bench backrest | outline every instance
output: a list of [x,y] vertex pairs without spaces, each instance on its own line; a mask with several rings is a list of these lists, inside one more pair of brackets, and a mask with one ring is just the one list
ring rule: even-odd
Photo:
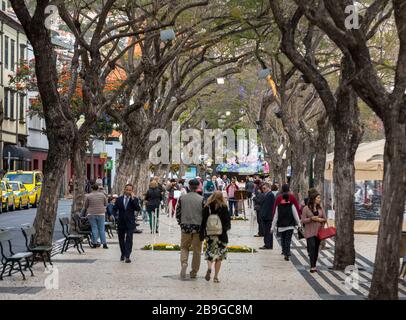
[[60,223],[62,227],[62,232],[65,237],[69,236],[69,218],[67,217],[62,217],[60,218],[59,219]]
[[12,249],[12,246],[11,241],[13,237],[12,238],[12,234],[10,231],[4,230],[6,231],[0,231],[0,250],[2,263],[4,263],[4,259],[8,256],[6,252],[6,246],[5,244],[7,241],[8,245],[8,250],[10,255],[14,255],[14,253]]
[[23,234],[25,239],[27,249],[29,249],[31,245],[31,242],[32,244],[36,233],[36,231],[34,227],[29,227],[27,228],[21,228]]

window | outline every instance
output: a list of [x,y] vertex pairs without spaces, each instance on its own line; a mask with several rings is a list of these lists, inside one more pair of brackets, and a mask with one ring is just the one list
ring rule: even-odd
[[33,174],[6,174],[6,176],[5,177],[9,179],[11,181],[19,181],[23,183],[24,184],[32,184],[33,182]]
[[9,91],[8,89],[4,89],[4,116],[7,120],[9,116],[9,111],[8,113],[9,107]]
[[9,37],[7,36],[5,36],[5,41],[4,46],[5,50],[4,55],[4,60],[5,68],[8,69],[9,67]]
[[19,57],[20,55],[20,60],[25,60],[25,51],[26,45],[22,44],[20,44],[20,53]]
[[13,120],[15,119],[15,112],[14,114],[15,108],[14,101],[15,97],[15,93],[12,91],[10,91],[10,109],[9,107],[10,113],[10,119]]
[[19,119],[21,123],[24,123],[25,121],[25,114],[24,110],[25,104],[25,96],[24,94],[20,94],[19,97],[20,98],[19,105]]
[[6,1],[2,1],[2,10],[5,11],[6,9]]
[[14,71],[15,69],[15,40],[11,40],[11,62],[10,60],[11,67],[11,71]]

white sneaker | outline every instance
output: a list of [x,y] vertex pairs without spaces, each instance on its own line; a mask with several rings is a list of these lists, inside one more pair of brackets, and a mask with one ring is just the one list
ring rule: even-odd
[[187,263],[183,263],[185,264],[182,264],[182,266],[180,274],[181,279],[186,279],[186,275],[187,267],[188,266]]

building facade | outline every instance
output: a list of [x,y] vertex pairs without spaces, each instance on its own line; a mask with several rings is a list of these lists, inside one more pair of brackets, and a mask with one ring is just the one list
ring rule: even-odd
[[28,170],[31,159],[31,154],[27,147],[27,141],[28,133],[26,108],[28,103],[28,96],[27,92],[17,92],[10,84],[10,77],[14,76],[17,71],[19,63],[27,60],[27,54],[28,41],[23,29],[14,14],[8,8],[8,3],[2,0],[1,5],[4,10],[0,10],[0,99],[3,113],[1,118],[3,118],[0,135],[0,153],[2,156],[1,166],[4,171],[10,170],[21,169]]

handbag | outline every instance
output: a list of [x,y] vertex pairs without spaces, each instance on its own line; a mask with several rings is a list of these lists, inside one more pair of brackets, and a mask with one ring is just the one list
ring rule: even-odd
[[317,239],[324,240],[333,237],[336,235],[336,228],[334,227],[328,227],[328,222],[327,224],[327,228],[321,228],[318,233],[317,237],[319,238]]

